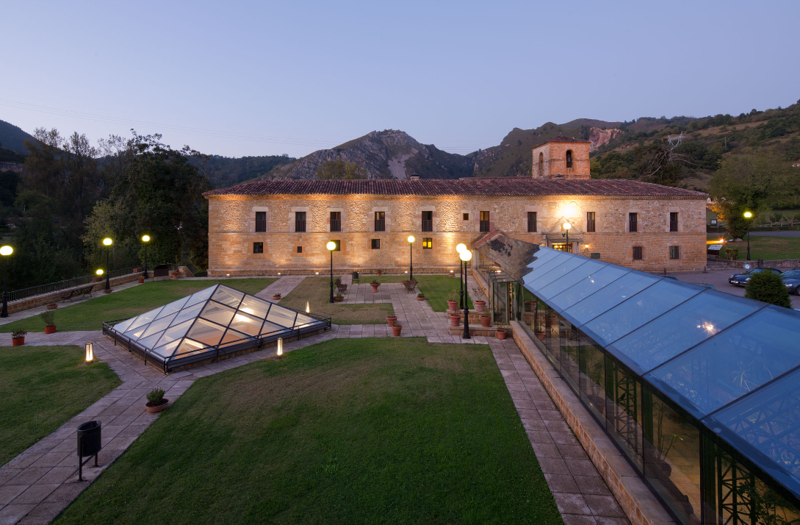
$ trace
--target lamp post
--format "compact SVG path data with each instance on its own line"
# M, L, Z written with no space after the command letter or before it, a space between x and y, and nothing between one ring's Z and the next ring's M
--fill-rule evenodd
M113 243L111 238L108 237L103 239L103 245L105 245L107 250L106 278L106 281L104 293L110 293L111 290L110 285L110 273L108 270L110 267L109 263L110 255L110 248Z
M463 313L464 311L464 330L462 336L463 339L472 339L469 330L469 317L468 303L465 299ZM472 252L467 249L463 249L459 255L461 260L464 264L464 279L465 289L467 284L467 280L466 263L470 261L472 257Z
M565 231L566 240L565 245L565 250L563 250L571 253L571 251L569 248L569 231L571 227L571 225L568 221L563 224Z
M460 258L460 254L467 249L464 243L460 243L456 246L456 250L459 255L460 273L460 308L464 309L464 294L463 277L464 279L463 262Z
M410 276L409 280L413 280L413 243L415 242L415 238L412 234L407 239L409 244L410 250Z
M5 258L4 269L4 285L2 299L2 312L0 313L0 317L4 318L8 318L7 299L8 301L7 286L7 269L8 261L7 257L13 253L13 247L5 245L0 248L0 254Z
M334 298L333 289L334 289L332 256L334 251L336 247L336 243L332 241L329 241L326 246L330 253L330 294L329 303L335 303Z
M144 245L145 256L144 259L144 271L143 278L146 279L148 278L147 252L147 244L151 240L151 236L144 234L141 239Z
M752 212L748 211L747 210L744 214L745 219L747 219L747 260L750 261L751 259L750 244L749 240L750 240L749 230L750 226L750 220L753 216Z

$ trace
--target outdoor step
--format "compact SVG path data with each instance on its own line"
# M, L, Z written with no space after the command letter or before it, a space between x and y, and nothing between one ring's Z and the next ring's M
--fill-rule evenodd
M477 336L496 337L496 326L489 327L487 328L480 325L474 326L471 323L469 331L471 336ZM450 335L455 336L459 336L463 334L464 329L463 325L456 327L450 326L449 329Z

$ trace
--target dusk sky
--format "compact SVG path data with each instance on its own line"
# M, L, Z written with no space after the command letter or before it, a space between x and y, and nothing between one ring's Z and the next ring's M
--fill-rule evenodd
M374 130L401 129L423 143L461 154L496 145L514 127L530 129L549 121L563 123L579 117L625 121L644 116L703 116L788 106L800 99L800 1L522 2L148 2L4 2L0 41L3 50L0 118L32 133L36 127L57 128L63 133L84 132L93 142L110 134L162 133L164 142L178 148L186 144L205 153L233 156L285 154L300 156L334 146Z

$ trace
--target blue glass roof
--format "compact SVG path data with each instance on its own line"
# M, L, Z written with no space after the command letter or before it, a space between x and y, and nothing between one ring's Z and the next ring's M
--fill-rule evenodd
M540 246L523 280L524 287L545 302L654 388L660 391L800 497L800 313L696 286Z

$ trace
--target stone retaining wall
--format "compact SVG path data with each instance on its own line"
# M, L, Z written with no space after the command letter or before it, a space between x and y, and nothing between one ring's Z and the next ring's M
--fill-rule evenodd
M60 290L44 294L33 296L8 303L8 312L13 313L47 305L48 304L61 302L61 294L67 291L83 287L87 284ZM140 276L142 272L138 272L109 279L112 287L136 280ZM92 292L93 293L101 292L105 285L105 280L95 283L90 283L95 285Z
M658 500L605 432L555 370L539 348L540 342L530 338L518 322L512 320L513 338L581 444L627 516L633 525L659 525L676 524Z
M763 260L763 266L772 268L783 269L797 268L800 267L800 259L785 259L781 260ZM726 264L733 269L742 269L746 263L750 263L753 267L757 267L758 263L757 260L745 261L747 260L738 260L732 261L720 259L715 263L721 263Z

